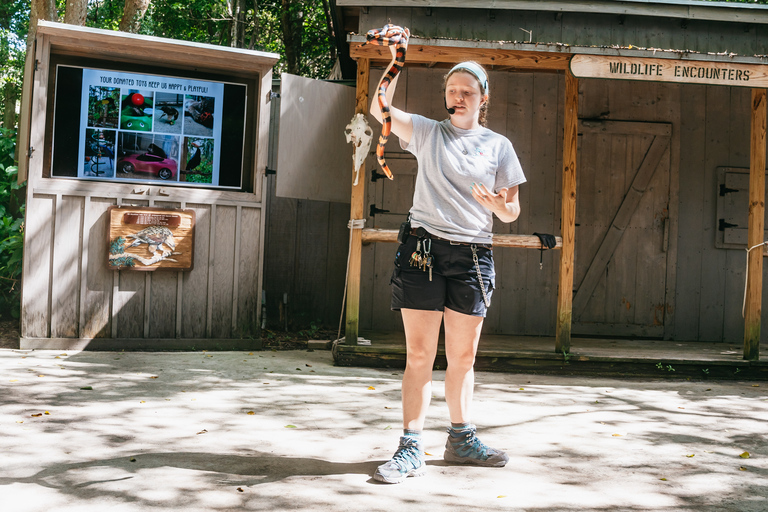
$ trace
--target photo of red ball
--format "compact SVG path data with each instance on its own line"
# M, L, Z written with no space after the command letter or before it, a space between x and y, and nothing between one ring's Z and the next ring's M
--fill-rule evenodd
M138 93L133 93L131 96L131 102L136 106L140 106L144 104L144 96Z

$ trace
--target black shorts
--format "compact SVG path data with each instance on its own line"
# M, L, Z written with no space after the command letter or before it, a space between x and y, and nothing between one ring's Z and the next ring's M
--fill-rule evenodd
M442 311L446 308L468 315L485 317L487 311L473 258L472 248L467 244L455 245L448 241L434 239L424 239L428 245L431 240L431 253L433 257L432 281L429 277L429 272L410 265L411 256L416 250L418 237L412 234L404 244L399 245L395 259L395 267L391 278L392 292L391 309L397 311L404 308L417 310ZM495 284L495 272L492 249L488 246L476 245L476 250L487 299L489 304Z

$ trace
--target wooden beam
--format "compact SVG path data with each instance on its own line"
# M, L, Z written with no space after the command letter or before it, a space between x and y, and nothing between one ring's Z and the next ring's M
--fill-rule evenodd
M511 69L522 70L539 70L562 71L567 70L572 54L564 53L519 50L478 48L466 47L419 45L415 44L408 47L407 58L407 64L417 64L454 63L469 60L473 60L484 66L503 66ZM373 61L390 62L391 54L387 47L372 45L362 45L353 41L350 45L350 53L353 58L366 58Z
M361 277L362 235L362 229L350 229L351 236L347 281L345 344L357 344L359 329L359 308ZM370 59L360 57L357 61L356 103L355 112L367 115L369 107L369 94ZM354 169L349 178L353 181L351 195L350 220L364 219L365 185L366 181L365 172L365 162L358 169ZM354 183L356 172L359 171L359 178L356 186Z
M567 70L565 77L564 137L563 146L563 169L561 195L561 224L562 246L558 287L556 336L555 352L560 353L566 353L570 352L572 313L575 243L576 181L577 146L578 130L578 80Z
M751 141L748 226L748 247L751 248L764 243L765 187L766 144L766 89L752 89L751 125ZM763 267L763 251L758 249L748 251L748 275L745 310L744 359L751 360L759 360L759 345L761 326L761 310Z
M542 249L539 237L535 235L493 234L493 248L500 247L520 248L533 249ZM362 230L362 243L383 242L389 242L393 243L397 242L397 238L398 230L390 229L368 228ZM556 246L552 249L558 249L562 248L562 237L556 237Z

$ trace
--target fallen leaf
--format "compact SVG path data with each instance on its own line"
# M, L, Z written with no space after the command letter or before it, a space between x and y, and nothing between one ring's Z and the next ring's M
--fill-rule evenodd
M23 423L23 421L17 421L17 423Z
M508 496L504 495L501 495L497 496L497 498L505 498Z
M236 490L239 492L244 492L244 490L240 487L239 486Z
M678 407L678 409L685 409L685 407Z
M312 367L312 365L310 364L305 364L306 367Z
M425 452L425 455L428 456L432 456L432 454L428 452Z
M16 382L19 380L17 379L12 379L8 382Z
M39 377L43 377L45 376L41 374L39 375L37 376Z
M146 401L140 401L140 403L146 403Z
M386 409L393 409L391 407L387 406L383 407Z
M752 387L759 387L759 384L752 384Z
M741 471L747 471L747 468L744 466L740 466L739 469Z
M520 388L519 389L519 390L523 390L526 389L522 387Z
M375 387L374 386L370 386L366 389L371 390L375 390Z
M739 455L740 457L746 459L750 458L750 456L749 452L745 451Z
M60 357L59 356L55 356L54 360L55 359L60 359Z
M708 388L704 391L710 391L713 389L710 388Z
M41 417L42 415L42 413L38 413L36 414L32 414L31 417Z
M133 458L133 457L128 460L131 462L136 462L136 458Z
M384 430L388 430L391 429L391 425L390 427L389 425L385 427Z
M686 457L691 458L695 456L695 454L687 454Z
M80 390L93 390L92 386L84 386L86 387L81 387Z
M49 411L45 411L44 414L46 415L50 415L50 412Z
M667 479L665 478L660 478L661 481L667 481Z
M615 433L611 435L614 437L620 437L624 435L622 434Z
M294 425L286 425L285 428L291 428L293 429L298 428Z
M250 415L255 415L255 412L253 411L248 411L247 414Z
M197 432L197 435L203 434L209 432L205 429L204 429L199 432Z
M251 352L247 355L255 355L253 354L255 353Z
M152 376L149 378L153 379L157 379L159 377L157 376Z
M67 354L65 353L63 353L59 355L63 356L67 356Z
M300 370L302 369L297 367L296 370L298 371L302 371Z

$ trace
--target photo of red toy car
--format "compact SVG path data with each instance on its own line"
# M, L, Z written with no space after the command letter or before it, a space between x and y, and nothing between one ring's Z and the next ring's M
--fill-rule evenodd
M143 153L127 154L119 159L117 169L124 173L132 173L134 172L154 174L162 180L171 180L176 178L178 170L178 164L176 160L169 158L161 148L154 144L150 144L147 152Z

